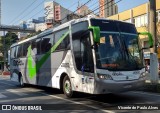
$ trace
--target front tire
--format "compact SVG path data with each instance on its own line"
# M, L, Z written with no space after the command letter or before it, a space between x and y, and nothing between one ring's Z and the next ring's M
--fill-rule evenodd
M75 92L73 92L70 80L68 76L65 76L63 80L63 91L66 96L67 97L69 98L73 97L73 93Z

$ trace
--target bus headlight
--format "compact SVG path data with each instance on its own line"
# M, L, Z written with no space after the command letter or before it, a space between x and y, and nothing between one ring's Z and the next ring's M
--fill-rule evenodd
M142 78L146 77L146 73L142 72L144 73L141 73L140 78Z
M97 74L98 78L100 79L113 80L111 76L107 74Z

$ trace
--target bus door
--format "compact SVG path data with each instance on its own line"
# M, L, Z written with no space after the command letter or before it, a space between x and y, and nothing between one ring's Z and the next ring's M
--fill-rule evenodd
M74 31L72 36L73 42L73 50L75 61L75 65L77 72L77 73L79 77L80 78L78 82L80 83L82 87L82 91L85 92L91 93L93 92L94 84L94 69L93 58L91 45L90 38L90 34L89 30L81 30L83 31L75 32L74 34Z

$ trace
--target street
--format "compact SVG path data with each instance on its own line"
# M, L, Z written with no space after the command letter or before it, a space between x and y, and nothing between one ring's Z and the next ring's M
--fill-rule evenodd
M22 106L27 105L40 105L47 104L46 107L48 104L48 108L47 112L51 112L49 113L56 112L66 112L86 112L88 113L93 112L97 113L106 112L114 113L115 112L127 112L129 111L125 109L126 110L118 110L118 106L127 105L135 105L140 104L144 105L151 104L151 105L160 104L160 95L158 94L136 91L129 92L120 94L116 94L98 95L99 96L94 95L84 94L80 94L78 95L79 97L68 99L64 96L62 92L56 89L43 87L34 86L28 85L24 88L20 88L17 83L9 80L9 76L0 76L0 104L3 105L8 105L13 104L11 105L17 104ZM5 111L1 111L1 113L18 113L23 111L17 111L15 110L16 108L13 109L16 111L8 111L10 110ZM146 110L130 110L129 112L146 112ZM29 111L31 112L35 112L39 113L44 112L46 113L46 110L41 110L43 111ZM148 112L159 112L159 110L148 110ZM24 111L22 112L24 113L28 113L28 111ZM113 106L117 106L117 108L115 107L112 109Z

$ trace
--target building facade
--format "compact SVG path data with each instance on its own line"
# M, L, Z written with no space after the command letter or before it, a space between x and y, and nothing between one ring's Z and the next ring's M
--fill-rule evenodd
M89 7L85 5L83 6L79 6L77 7L78 11L77 9L77 14L81 16L87 16L85 15L89 14L93 12L88 8Z
M73 13L69 10L63 7L57 3L53 1L49 1L51 2L45 2L44 6L45 12L45 19L47 27L48 28L53 27L54 24L59 22L62 23L67 22L67 18L66 18L68 14L69 14Z
M39 23L35 25L35 30L38 31L43 31L47 29L47 27L46 23Z
M149 7L149 2L144 4L143 4L133 8L120 13L109 17L107 18L110 19L119 20L131 23L134 23L136 27L138 32L150 31L149 30L149 11L150 11L149 9L150 5ZM159 22L160 22L160 0L156 0L156 21ZM148 38L146 36L142 36L140 37L142 44L143 47L149 46L147 45L148 43L147 44L148 40ZM150 57L150 50L146 50L145 49L144 54L145 59L149 59ZM160 28L158 27L157 28L158 31Z
M20 22L20 26L24 28L24 29L28 28L35 29L37 32L38 30L45 31L43 30L47 29L46 23L45 22L45 18L44 17L40 17L37 19L30 19L26 21L22 21ZM27 37L27 36L29 33L18 32L17 34L19 39L21 39Z
M100 8L99 12L100 10L99 15L101 17L106 18L110 16L114 15L118 13L118 7L115 3L115 0L99 0L99 6Z

